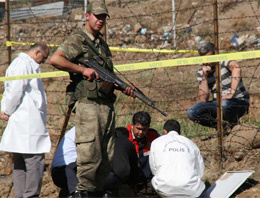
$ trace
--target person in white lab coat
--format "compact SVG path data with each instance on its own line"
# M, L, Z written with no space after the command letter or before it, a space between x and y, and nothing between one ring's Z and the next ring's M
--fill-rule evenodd
M161 197L169 197L173 198L182 197L199 197L205 188L205 184L201 179L203 175L204 169L204 164L203 159L198 148L195 143L180 134L180 124L175 120L167 120L163 127L165 135L161 136L153 141L151 145L149 162L151 170L154 176L152 179L152 184L157 193Z
M50 152L51 144L49 134L46 128L46 120L47 104L46 95L42 81L40 78L35 78L31 79L11 80L5 81L5 88L1 102L1 110L0 119L8 122L3 134L0 145L0 150L13 153L13 180L15 192L15 197L38 197L40 193L44 169L45 153ZM45 62L49 54L49 49L46 43L42 41L40 41L31 46L30 50L26 53L20 53L17 58L15 58L6 71L6 77L40 73L40 64Z

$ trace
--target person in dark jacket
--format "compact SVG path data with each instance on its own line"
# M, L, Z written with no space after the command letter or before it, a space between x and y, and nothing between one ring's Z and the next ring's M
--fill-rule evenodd
M109 175L105 186L105 191L109 194L113 194L113 196L117 196L119 186L123 184L128 184L134 192L136 192L136 188L139 176L138 160L137 155L134 144L128 140L128 136L129 136L128 130L124 127L117 127L116 129L116 133L115 146L114 155L112 163L112 170Z

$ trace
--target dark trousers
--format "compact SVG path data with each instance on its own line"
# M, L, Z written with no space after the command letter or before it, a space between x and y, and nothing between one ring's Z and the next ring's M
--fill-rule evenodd
M187 112L187 117L191 120L205 126L216 128L217 128L217 105L216 101L210 101L205 103L201 102L196 104L189 108ZM239 123L239 119L241 117L248 111L249 105L246 101L235 98L231 99L226 99L222 100L223 116L223 120L228 122L231 126Z
M107 177L107 181L104 187L104 190L107 191L111 192L114 196L117 196L118 192L118 189L121 184L123 184L122 180L113 172L111 171L109 174L108 179Z
M76 187L78 183L78 180L76 174L77 171L76 162L74 162L70 164L69 165L60 167L56 167L52 168L51 173L52 171L52 178L55 185L61 188L59 195L59 197L64 197L69 195L76 191Z

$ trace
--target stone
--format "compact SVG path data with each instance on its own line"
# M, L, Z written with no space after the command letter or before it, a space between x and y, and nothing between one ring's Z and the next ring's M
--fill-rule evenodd
M242 160L244 156L248 153L249 150L257 148L260 148L260 128L256 126L246 125L247 124L243 124L241 125L237 125L232 128L231 132L227 137L224 142L224 150L226 150L226 152L233 153L234 158L238 161Z
M136 32L136 33L140 31L142 27L140 23L136 23L138 24L135 24L134 28L134 32Z

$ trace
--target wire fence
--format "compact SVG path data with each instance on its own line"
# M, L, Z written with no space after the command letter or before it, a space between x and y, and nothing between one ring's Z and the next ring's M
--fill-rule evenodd
M107 0L110 17L107 19L106 34L107 41L110 47L149 49L190 50L196 50L201 41L213 41L214 30L213 21L213 6L212 1L188 1L176 0L176 22L171 21L173 12L170 1L130 0L125 1ZM196 74L201 65L183 65L185 66L162 67L150 69L121 72L128 81L132 82L150 98L155 101L157 106L168 113L168 118L163 117L160 113L136 99L129 98L118 92L115 106L117 126L126 126L131 123L132 116L136 112L142 110L149 112L152 118L151 126L161 132L163 123L168 119L173 118L179 120L182 126L183 133L189 137L197 137L204 138L216 133L215 130L200 126L188 120L186 114L188 108L199 101L198 94L198 84L196 80ZM50 56L65 39L74 32L83 27L85 22L84 11L84 1L68 1L64 3L62 15L57 17L48 16L42 17L36 17L20 20L11 20L11 33L10 37L13 42L11 49L13 59L21 52L28 51L28 44L42 39L52 46ZM223 0L218 2L219 14L219 34L220 52L231 52L260 50L260 15L258 1L252 0ZM65 97L65 90L69 81L69 77L58 77L56 78L44 78L43 80L47 94L48 104L47 127L51 135L53 145L55 145L59 135L66 110ZM243 60L237 60L242 70L242 75L245 86L251 96L249 113L241 118L240 122L252 125L260 126L260 102L260 88L259 84L260 72L260 58L255 58ZM114 65L133 63L139 63L194 57L199 56L195 53L151 53L135 52L118 50L112 51ZM7 67L6 34L5 18L2 16L0 26L0 74L3 78ZM10 9L19 13L19 8L45 5L56 1L10 1ZM202 143L205 152L214 156L217 152L217 141L210 145ZM52 72L57 70L46 62L42 67L42 72ZM68 128L74 126L74 114L72 114ZM1 122L0 130L4 131L5 123ZM3 83L0 83L0 93L3 93ZM54 8L48 6L45 11ZM172 48L176 41L176 49ZM205 162L208 167L212 164ZM176 31L176 38L174 38L174 31Z

